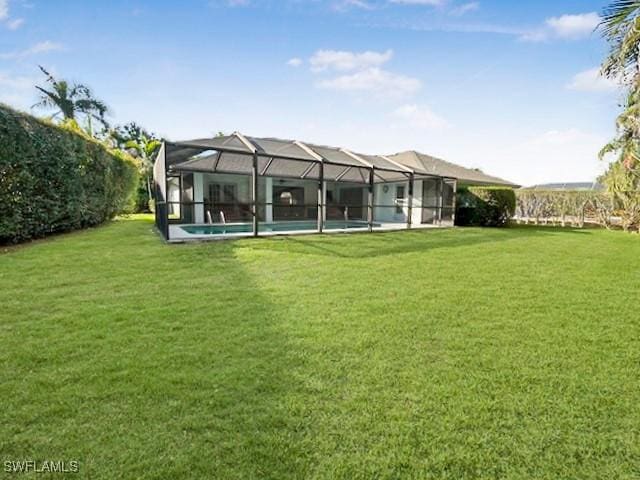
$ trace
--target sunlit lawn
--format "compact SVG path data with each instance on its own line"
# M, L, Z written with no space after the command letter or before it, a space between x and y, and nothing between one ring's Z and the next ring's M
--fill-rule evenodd
M0 470L7 460L79 460L79 478L236 479L269 478L421 478L607 479L640 478L640 237L616 232L543 228L473 229L295 237L167 246L154 234L150 218L140 217L7 250L0 257Z

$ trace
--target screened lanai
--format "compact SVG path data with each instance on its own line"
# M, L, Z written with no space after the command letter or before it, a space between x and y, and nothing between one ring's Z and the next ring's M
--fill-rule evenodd
M237 132L228 136L177 142L164 142L159 151L154 167L156 211L156 225L166 240L177 241L282 234L340 231L366 231L446 225L452 223L455 179L447 179L405 166L385 156L360 154L344 149L282 139L247 137Z

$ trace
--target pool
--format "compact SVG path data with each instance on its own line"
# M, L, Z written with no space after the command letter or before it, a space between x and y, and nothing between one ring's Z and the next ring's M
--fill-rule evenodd
M202 235L222 235L227 234L250 233L254 230L251 223L239 223L238 224L216 225L195 225L181 226L180 228L189 234ZM318 226L316 221L283 221L281 222L259 223L259 232L280 232L303 231L313 231L317 230ZM368 223L364 221L332 221L325 221L324 229L331 230L363 229L368 227ZM379 227L380 224L373 223L373 227Z

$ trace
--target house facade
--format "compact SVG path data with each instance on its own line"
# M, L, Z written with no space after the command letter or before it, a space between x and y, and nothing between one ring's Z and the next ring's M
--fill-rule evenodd
M237 132L229 136L163 144L156 159L154 170L156 197L156 225L167 241L179 241L216 239L249 236L322 232L366 231L453 226L457 178L444 169L408 152L391 156L359 154L345 149L279 139L247 137Z

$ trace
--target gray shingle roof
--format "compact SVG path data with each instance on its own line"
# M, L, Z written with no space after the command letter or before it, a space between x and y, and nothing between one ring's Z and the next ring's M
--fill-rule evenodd
M181 163L183 168L194 168L205 164L219 171L250 171L250 156L255 150L262 160L266 156L280 157L265 167L282 175L289 173L300 176L299 168L305 171L307 167L292 161L316 162L321 161L325 163L325 178L331 178L331 169L344 172L344 165L352 168L341 177L345 180L358 181L368 181L367 168L373 165L376 169L376 179L386 181L398 181L406 179L407 167L417 175L432 175L459 179L460 183L483 185L500 185L518 187L511 182L470 169L415 151L408 151L389 156L363 154L339 148L276 138L246 137L236 131L233 135L171 143L173 148L167 153L168 166ZM217 150L225 153L216 161L214 156L197 159L193 157L200 150ZM305 178L314 178L318 169L306 173Z
M476 185L489 185L518 187L518 185L498 177L492 176L479 171L463 167L426 154L414 151L407 151L388 156L397 162L419 171L423 171L429 174L447 177L456 178L461 183Z

